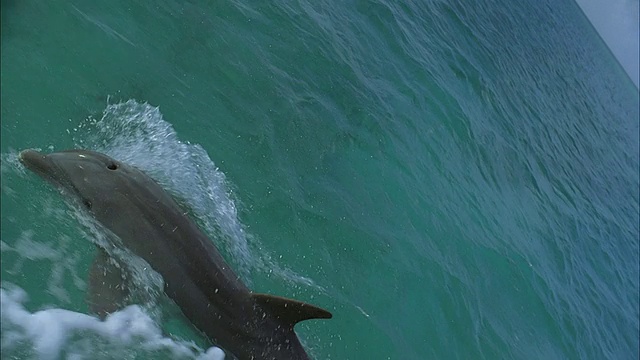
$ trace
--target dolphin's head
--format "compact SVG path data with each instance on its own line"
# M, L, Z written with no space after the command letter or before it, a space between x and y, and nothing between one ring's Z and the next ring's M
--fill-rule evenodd
M141 172L106 155L97 152L86 150L69 150L45 154L32 150L25 150L19 153L19 159L24 166L43 178L51 182L79 200L83 207L96 215L113 209L113 199L126 196L130 189L132 178L140 178Z

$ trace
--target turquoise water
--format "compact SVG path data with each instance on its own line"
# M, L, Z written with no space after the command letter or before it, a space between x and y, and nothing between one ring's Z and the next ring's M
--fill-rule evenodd
M86 275L98 236L55 190L16 164L17 150L33 147L48 151L81 146L103 151L145 170L183 201L251 289L312 302L333 312L334 319L303 322L295 328L312 356L318 359L637 359L639 355L639 94L573 1L422 1L281 2L77 1L70 3L2 0L1 42L2 204L2 358L197 358L212 345L186 323L175 306L159 295L142 308L128 308L121 316L145 330L125 338L85 318ZM159 289L149 278L148 289Z

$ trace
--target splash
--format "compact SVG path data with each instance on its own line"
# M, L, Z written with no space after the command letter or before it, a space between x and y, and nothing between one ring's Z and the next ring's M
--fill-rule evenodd
M226 183L225 176L215 165L201 146L182 142L170 124L164 120L159 108L129 100L123 103L108 105L99 121L91 118L74 130L77 134L75 141L77 146L102 152L122 161L136 166L151 176L173 194L187 204L204 227L223 243L221 247L230 253L243 276L248 276L252 256L249 247L249 237L238 219L234 198Z
M151 354L168 358L180 359L219 360L225 359L221 349L213 347L205 351L191 343L177 341L163 336L161 330L149 316L138 305L132 305L110 315L104 321L92 316L67 310L55 308L29 312L23 304L28 301L26 291L12 284L3 283L0 292L0 316L2 327L2 343L3 355L13 354L19 357L31 357L45 360L63 358L85 359L114 358L123 358L130 357L134 354Z
M213 236L216 246L224 252L229 253L236 270L246 283L251 284L250 272L255 271L263 271L277 276L290 283L318 287L312 280L299 275L288 269L279 267L262 248L257 238L247 232L238 217L237 200L223 172L219 170L202 146L181 141L170 123L164 120L159 108L132 100L108 105L100 119L89 118L73 130L76 147L91 149L105 153L121 161L134 165L152 177L187 206L207 233Z

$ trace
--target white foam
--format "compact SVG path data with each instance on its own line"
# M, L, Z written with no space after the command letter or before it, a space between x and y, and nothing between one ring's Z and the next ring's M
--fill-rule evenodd
M107 339L114 352L121 351L151 352L165 350L173 358L208 360L224 360L224 352L215 346L204 351L191 343L181 342L162 335L162 331L151 318L138 305L132 305L110 315L103 321L95 317L80 313L57 308L41 310L31 313L23 305L27 300L26 291L14 285L3 283L0 293L3 355L11 354L12 350L30 344L36 357L44 360L57 359L66 353L68 358L84 359L95 358L94 350L100 346L97 338L95 346L73 346L71 339L78 333L82 333L84 340L88 339L85 333L93 333L101 339Z

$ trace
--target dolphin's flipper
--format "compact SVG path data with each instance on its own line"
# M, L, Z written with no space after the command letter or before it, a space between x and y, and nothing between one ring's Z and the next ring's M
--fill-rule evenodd
M332 318L332 314L324 309L299 301L271 295L253 293L251 296L257 304L284 323L292 328L298 322L310 319L328 319Z
M129 293L129 288L126 281L126 272L121 264L114 258L109 256L105 250L99 248L90 270L88 285L88 296L87 301L91 312L96 314L103 319L109 314L114 312L124 307Z

